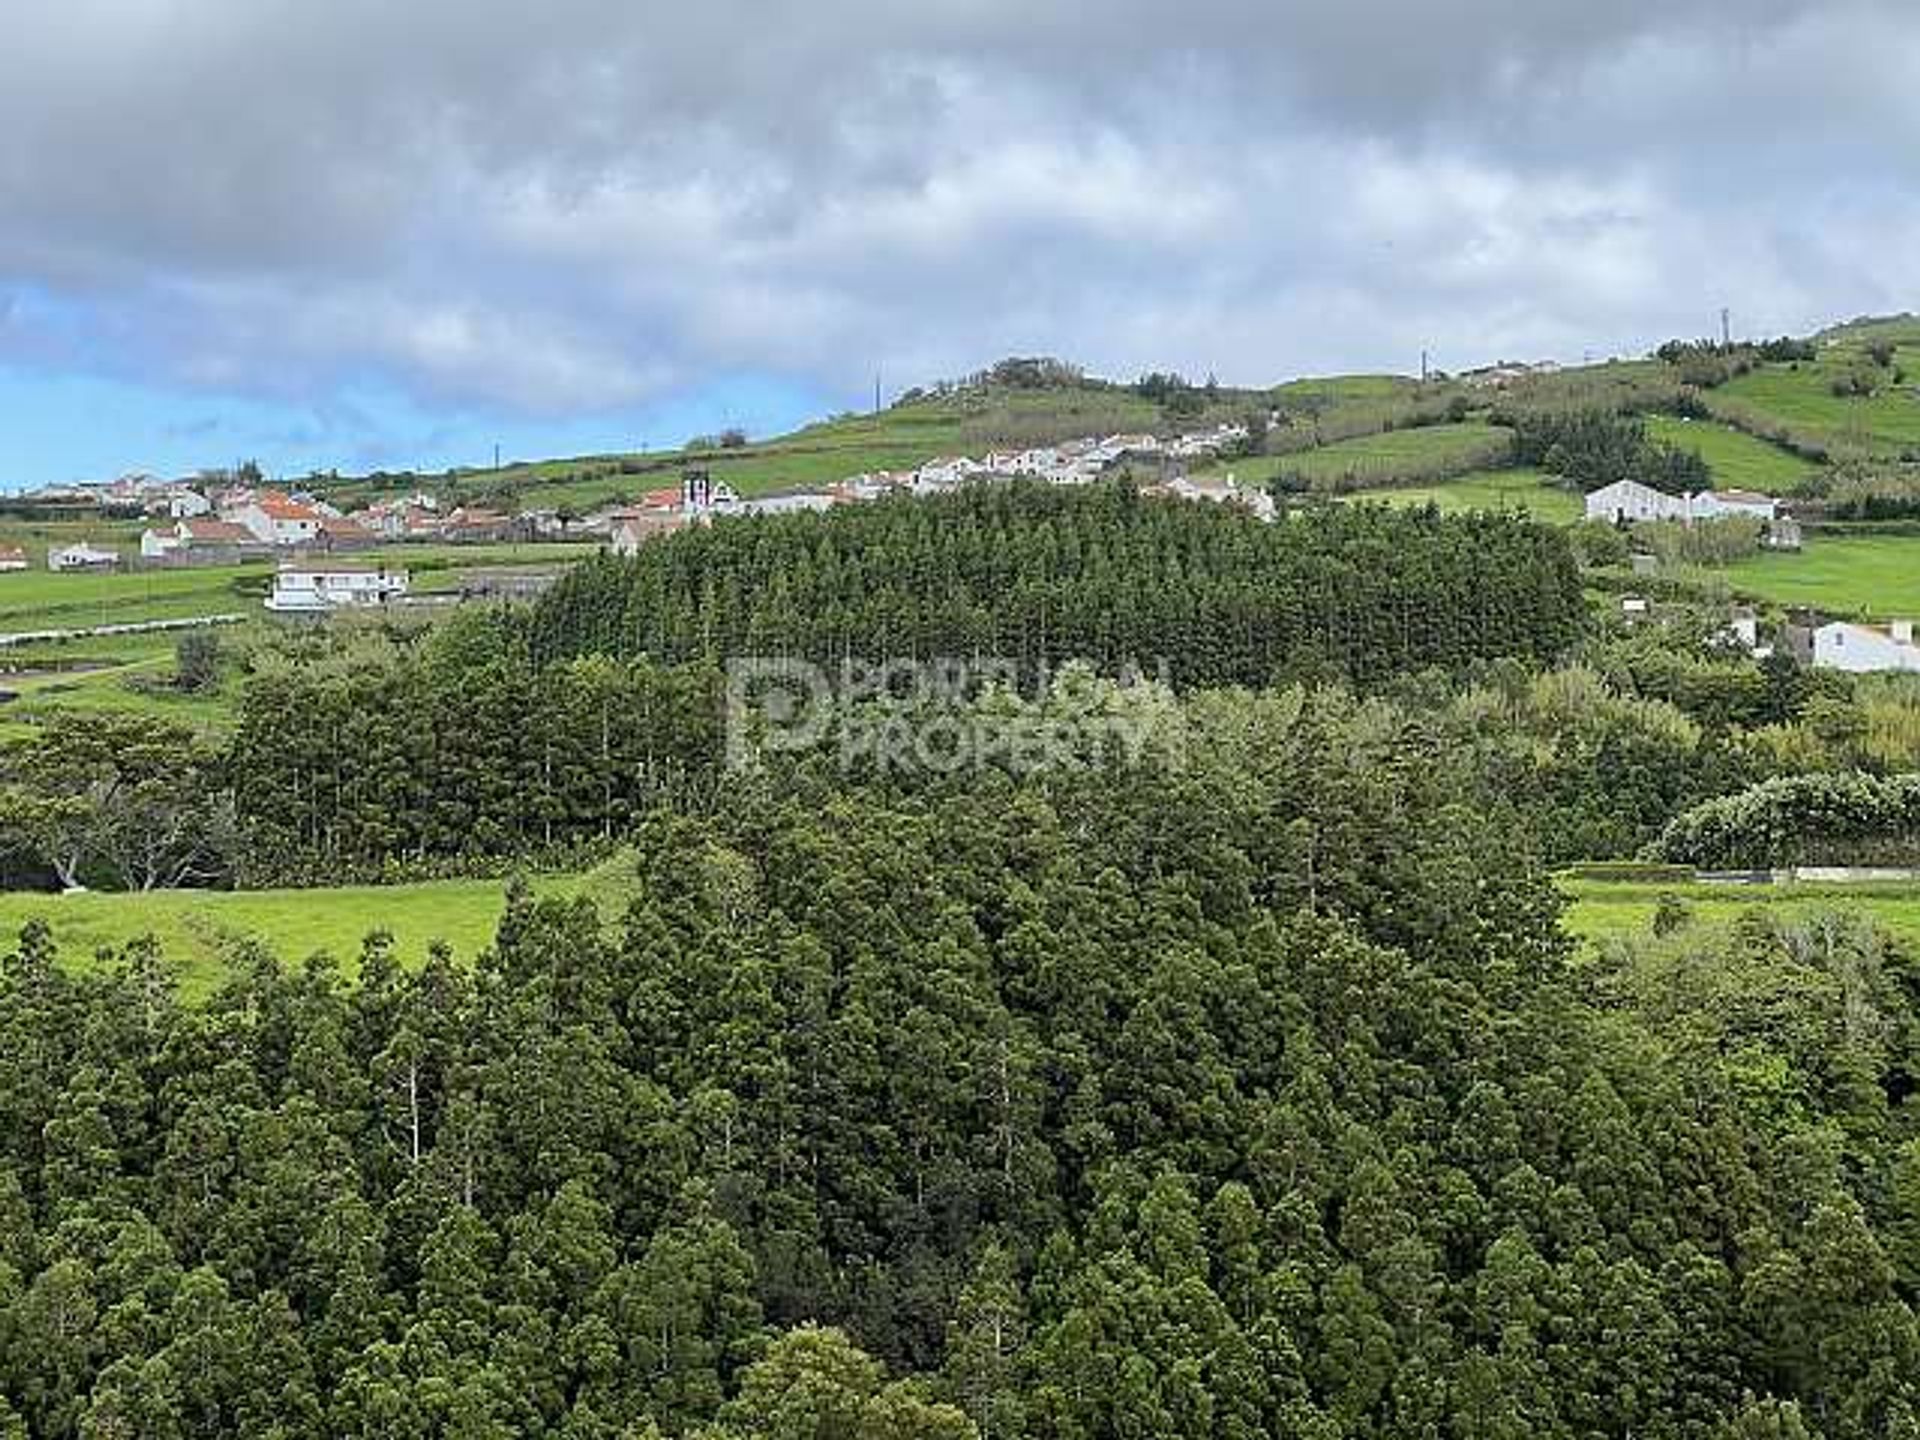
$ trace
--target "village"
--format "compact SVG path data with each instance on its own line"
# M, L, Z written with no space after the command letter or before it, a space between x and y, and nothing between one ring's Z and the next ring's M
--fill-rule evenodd
M1264 488L1239 486L1231 476L1190 479L1188 464L1212 461L1246 439L1243 426L1223 425L1205 432L1162 439L1150 434L1114 435L984 456L941 456L908 470L861 473L828 485L746 499L702 469L688 469L679 483L577 518L549 508L512 513L469 506L448 507L424 490L347 512L316 494L252 484L204 485L132 475L104 485L49 488L20 497L26 504L148 517L133 565L141 569L220 567L272 560L277 568L264 608L279 615L310 615L415 602L407 570L393 564L356 562L356 555L403 545L596 544L628 556L648 539L722 518L821 510L896 494L926 495L981 479L1026 478L1059 485L1083 485L1125 471L1141 481L1145 490L1190 500L1237 504L1264 521L1273 519L1274 503ZM49 549L45 566L55 573L112 573L128 563L119 550L85 540ZM494 572L463 587L463 596L482 598L532 593L555 578L552 570L518 576ZM23 547L0 547L0 572L27 570L33 563Z

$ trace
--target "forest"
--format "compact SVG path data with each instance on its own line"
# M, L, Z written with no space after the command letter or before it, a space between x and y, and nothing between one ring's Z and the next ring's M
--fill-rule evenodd
M0 970L0 1433L58 1436L1193 1436L1884 1435L1913 1433L1920 1386L1920 1142L1913 1115L1916 967L1863 924L1749 925L1722 939L1681 935L1576 966L1554 922L1560 900L1513 828L1480 809L1426 732L1350 695L1213 696L1204 751L1060 774L862 783L808 760L764 772L696 815L657 811L637 826L639 898L614 934L587 907L512 897L495 945L469 970L444 956L411 975L372 937L353 985L324 959L286 968L259 954L204 1008L173 1000L164 957L141 945L79 979L30 930Z
M1577 568L1563 535L1507 515L1450 516L1377 507L1324 508L1283 526L1262 526L1225 507L1144 498L1129 486L1062 488L1028 483L972 487L928 499L899 498L752 526L720 525L679 533L633 557L578 566L536 609L528 642L536 663L591 653L667 663L745 654L821 660L993 655L1030 672L1078 659L1108 672L1127 663L1164 667L1176 685L1263 685L1295 678L1346 678L1362 684L1411 669L1502 656L1549 658L1573 642L1586 618Z

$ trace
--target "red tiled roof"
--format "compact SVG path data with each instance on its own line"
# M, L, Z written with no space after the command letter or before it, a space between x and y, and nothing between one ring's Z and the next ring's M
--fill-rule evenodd
M216 519L188 519L181 522L189 541L211 543L247 543L254 539L252 533L240 524Z
M321 519L319 512L284 495L268 492L258 496L254 502L268 518L278 520L307 521L317 521Z

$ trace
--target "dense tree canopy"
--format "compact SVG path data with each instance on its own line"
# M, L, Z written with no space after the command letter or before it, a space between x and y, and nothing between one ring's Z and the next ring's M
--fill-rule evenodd
M760 522L722 523L649 542L634 558L577 566L538 607L531 628L531 650L539 662L586 654L712 662L739 655L803 657L815 661L984 656L1007 658L1029 673L1078 659L1109 671L1128 663L1161 667L1178 686L1269 683L1277 678L1341 675L1363 685L1407 670L1501 656L1551 658L1577 639L1584 619L1577 572L1563 535L1514 516L1443 517L1433 510L1333 509L1266 526L1225 507L1143 498L1124 486L990 485L923 500L900 499Z
M38 1435L923 1437L1908 1434L1920 1399L1920 1138L1912 1111L1919 976L1908 956L1859 926L1745 924L1724 941L1689 933L1570 967L1547 881L1463 793L1430 732L1384 705L1330 693L1206 699L1208 745L1178 766L861 784L807 762L729 790L701 815L657 812L638 829L636 902L611 933L589 905L511 899L495 945L470 972L442 956L409 974L373 939L351 985L322 960L289 971L258 955L203 1009L174 1003L162 956L136 945L106 971L74 979L30 930L0 967L0 1415Z

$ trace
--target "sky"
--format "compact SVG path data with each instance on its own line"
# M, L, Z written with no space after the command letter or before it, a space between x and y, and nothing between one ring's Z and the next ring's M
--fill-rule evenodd
M1160 368L1255 385L1307 373L1467 367L1496 360L1642 353L1663 338L1712 332L1725 305L1739 334L1802 332L1855 315L1920 307L1920 9L1909 0L1106 0L1096 5L977 0L818 0L802 5L597 0L12 0L0 62L0 488L258 460L275 474L414 468L672 445L730 424L764 435L917 383L966 374L1005 354L1055 354L1118 377Z

